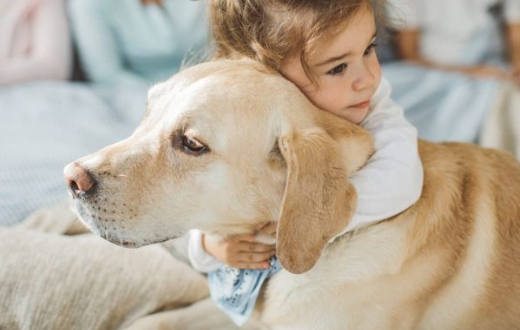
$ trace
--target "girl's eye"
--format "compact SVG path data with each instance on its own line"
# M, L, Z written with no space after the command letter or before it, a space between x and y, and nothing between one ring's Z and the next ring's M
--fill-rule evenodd
M342 74L347 68L348 67L346 63L343 63L335 67L326 73L333 76L334 76Z
M186 136L182 136L182 141L183 149L189 153L194 154L201 154L207 151L208 150L207 146L206 146L202 144L198 141L194 139L192 139Z
M367 56L371 54L375 49L378 45L375 43L371 43L367 49L365 51L364 55Z

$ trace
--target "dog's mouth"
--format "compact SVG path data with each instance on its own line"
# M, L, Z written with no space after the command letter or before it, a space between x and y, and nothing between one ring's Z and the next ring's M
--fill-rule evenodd
M119 229L115 220L106 221L95 206L93 206L84 198L75 198L71 200L75 212L83 224L89 228L93 233L110 242L117 245L129 248L136 248L141 245L131 240L125 239L124 235L121 234Z
M76 199L72 199L72 203L74 211L78 216L82 223L90 229L93 233L111 243L127 248L137 248L153 244L161 243L176 238L181 235L176 235L172 237L154 234L153 237L140 237L138 229L132 231L122 218L116 220L112 219L108 221L98 212L97 208L84 200Z

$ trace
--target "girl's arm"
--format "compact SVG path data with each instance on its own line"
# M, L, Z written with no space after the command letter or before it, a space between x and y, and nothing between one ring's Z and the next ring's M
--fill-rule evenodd
M97 6L99 1L87 0L71 0L69 3L69 12L71 19L75 40L78 50L80 59L84 70L90 80L95 83L111 85L128 83L133 84L145 84L145 81L138 75L125 68L123 55L113 30L110 27L110 14Z
M0 85L6 85L30 80L53 79L67 79L70 75L71 70L72 52L70 38L63 0L49 0L39 2L33 10L31 19L32 25L30 32L32 41L31 46L31 50L28 56L6 57L1 59L0 66Z
M194 269L200 272L206 273L217 270L223 263L205 251L203 243L203 235L202 231L198 230L192 230L189 232L188 249L188 255L190 262Z
M364 167L355 173L350 179L351 183L355 186L358 196L358 203L355 215L347 227L340 235L346 232L396 215L413 205L421 196L423 181L423 168L418 152L418 145L417 130L404 117L402 108L394 103L390 98L391 90L389 83L383 78L379 87L372 101L372 113L360 124L373 135L375 146L375 153Z

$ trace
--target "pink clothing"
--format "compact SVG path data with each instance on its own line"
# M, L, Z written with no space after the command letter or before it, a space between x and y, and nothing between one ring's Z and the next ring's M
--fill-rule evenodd
M71 71L72 53L70 37L65 10L64 0L5 0L0 2L0 86L13 84L25 81L43 79L67 79L70 75Z

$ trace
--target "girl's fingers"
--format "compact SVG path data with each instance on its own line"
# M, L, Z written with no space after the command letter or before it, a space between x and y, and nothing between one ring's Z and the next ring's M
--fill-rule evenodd
M236 249L240 252L251 253L251 252L256 253L262 253L272 251L275 249L275 245L268 245L260 243L258 243L240 242Z
M269 223L262 227L260 230L261 233L271 236L273 236L276 234L276 230L277 226L276 222L269 222Z
M233 237L233 241L234 240L238 242L243 242L254 243L256 242L255 237L255 235L251 234L247 234L249 235L240 235Z
M257 263L266 262L270 259L275 255L275 251L268 251L270 252L258 253L241 253L239 254L237 262L246 263Z

